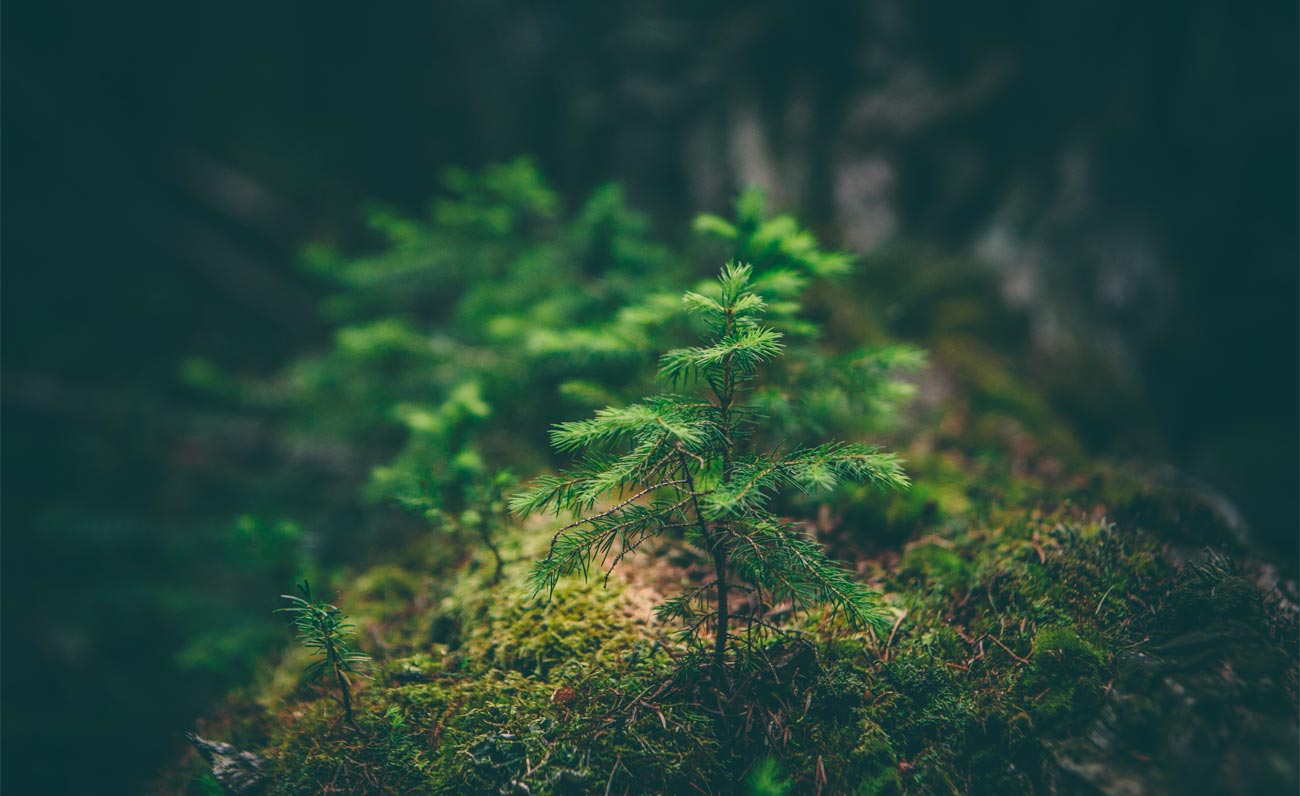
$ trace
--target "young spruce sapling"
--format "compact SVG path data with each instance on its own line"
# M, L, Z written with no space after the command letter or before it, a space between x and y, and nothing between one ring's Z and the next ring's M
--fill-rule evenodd
M872 445L834 442L791 451L754 449L752 432L762 419L746 400L761 365L783 354L782 334L760 323L767 305L751 287L751 267L728 263L710 295L688 291L682 298L684 308L706 324L702 345L669 351L661 357L659 375L671 385L697 384L700 396L664 394L628 406L600 409L591 420L558 424L552 432L552 445L560 451L583 453L574 470L540 478L512 499L511 507L520 515L544 510L578 516L555 534L546 556L535 565L531 578L535 593L551 593L562 576L600 566L607 577L623 558L651 538L677 532L711 559L712 578L664 602L656 611L660 619L681 621L692 639L712 625L714 670L725 669L734 621L745 625L745 638L773 625L763 611L734 612L729 601L733 592L749 593L757 606L787 603L795 610L823 604L856 627L882 628L887 620L878 596L825 554L820 544L794 523L777 516L769 506L781 488L829 489L844 481L870 482L885 488L903 489L909 482L897 457Z

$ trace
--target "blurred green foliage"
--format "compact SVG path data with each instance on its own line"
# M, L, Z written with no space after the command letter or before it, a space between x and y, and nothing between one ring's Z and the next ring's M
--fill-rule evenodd
M312 438L347 451L371 472L359 496L371 504L400 503L428 519L460 516L477 501L472 493L505 468L534 473L550 462L545 430L563 418L601 404L626 402L648 389L656 353L688 342L695 332L679 311L683 284L710 292L704 256L745 258L754 265L754 289L768 304L771 323L786 336L788 351L756 397L757 408L771 418L769 441L793 445L831 432L850 439L887 426L915 388L897 377L924 365L924 353L908 346L879 345L828 354L819 325L799 316L805 299L817 286L847 277L853 261L843 253L822 251L813 235L788 215L767 215L760 192L742 194L732 220L704 215L696 223L698 251L684 256L653 240L646 219L628 208L617 186L602 187L567 217L531 161L520 160L472 174L454 169L443 178L444 194L421 221L377 209L370 221L380 241L374 253L356 257L315 246L304 259L305 267L328 286L323 312L336 325L331 347L293 362L275 380L241 384L208 362L187 361L181 375L214 398L272 411L286 433ZM316 528L336 545L340 534L365 537L362 529Z

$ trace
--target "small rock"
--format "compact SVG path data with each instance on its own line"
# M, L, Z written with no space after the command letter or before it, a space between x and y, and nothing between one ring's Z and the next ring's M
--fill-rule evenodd
M186 733L186 737L199 753L211 764L213 775L225 790L235 796L254 796L263 792L267 784L266 761L254 753L240 751L230 744L217 741L209 741L193 733Z

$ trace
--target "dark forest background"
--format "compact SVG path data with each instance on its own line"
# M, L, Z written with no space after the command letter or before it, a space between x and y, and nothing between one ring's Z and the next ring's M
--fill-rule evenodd
M209 416L177 375L184 360L201 355L241 374L265 373L324 338L316 287L293 266L304 243L320 240L364 249L363 209L375 200L417 214L434 191L438 170L530 155L571 202L599 183L618 180L665 238L681 237L695 211L724 209L741 186L762 185L780 208L797 208L831 243L869 254L904 243L937 256L976 261L992 275L1001 300L1028 318L1033 373L1100 456L1140 457L1200 482L1282 568L1294 571L1297 548L1297 9L1294 3L1163 2L805 3L550 2L107 4L22 0L3 7L2 459L4 784L39 776L70 791L131 792L178 747L190 720L247 672L186 666L177 653L209 607L189 589L211 541L200 529L254 510L230 473L277 455L255 426ZM238 585L207 573L213 605ZM269 611L272 590L247 610Z

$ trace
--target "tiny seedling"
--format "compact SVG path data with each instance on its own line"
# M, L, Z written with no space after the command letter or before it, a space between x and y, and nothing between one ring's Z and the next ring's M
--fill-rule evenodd
M318 657L309 664L303 673L306 682L314 682L328 675L336 685L347 723L355 728L351 696L351 675L363 675L370 664L370 657L352 647L354 627L336 606L313 599L309 583L305 581L298 585L299 595L281 595L292 604L277 610L291 615L293 625L302 644Z

